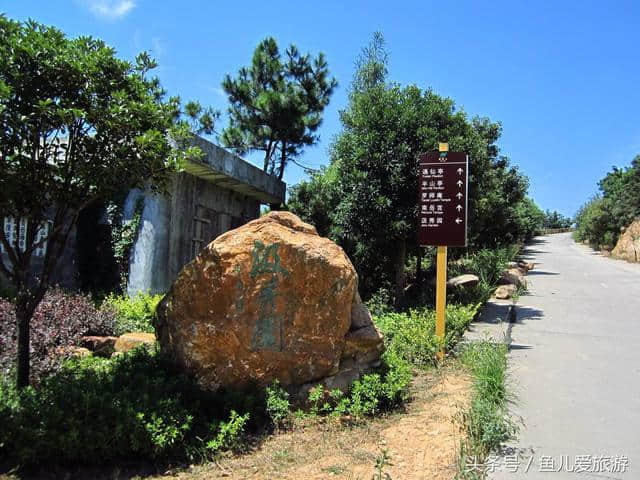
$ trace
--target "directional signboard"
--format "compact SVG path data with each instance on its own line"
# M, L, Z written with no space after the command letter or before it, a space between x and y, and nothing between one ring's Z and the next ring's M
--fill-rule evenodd
M420 246L466 246L467 242L468 168L468 155L463 152L431 151L419 157L419 225L418 242Z

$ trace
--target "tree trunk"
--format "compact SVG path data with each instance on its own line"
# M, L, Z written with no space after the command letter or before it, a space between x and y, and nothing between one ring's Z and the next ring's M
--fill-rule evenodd
M404 298L404 291L406 279L405 271L406 251L406 239L404 238L398 240L395 267L395 303L396 307L400 307L402 305Z
M23 294L19 294L16 303L16 315L18 336L17 355L17 387L21 389L29 385L30 373L30 322L32 314L30 313L26 304L28 302Z
M282 180L286 163L286 142L283 141L282 143L281 156L281 160L280 169L278 173L278 180Z

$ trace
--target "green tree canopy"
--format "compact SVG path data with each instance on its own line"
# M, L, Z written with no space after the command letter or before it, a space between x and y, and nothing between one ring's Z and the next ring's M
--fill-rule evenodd
M413 85L405 87L386 81L387 57L381 35L376 34L371 45L363 50L357 66L347 108L340 113L343 129L332 145L330 167L291 189L290 208L319 226L320 231L326 231L346 249L358 270L364 295L369 294L384 284L394 284L398 295L403 290L405 262L408 254L417 252L418 188L418 155L426 151L437 149L438 142L449 141L451 151L467 151L471 158L469 175L470 243L473 248L490 247L511 243L524 237L531 227L523 224L521 203L526 200L528 180L510 165L508 159L500 155L496 145L502 126L485 118L468 118L464 111L457 109L453 100Z
M557 211L546 210L544 213L543 227L547 229L552 229L569 228L572 223L572 219L563 215Z
M193 121L201 122L205 131L213 129L215 112L192 102L183 114L178 97L167 98L157 78L146 77L156 63L145 53L138 56L135 64L116 58L114 50L101 41L88 37L68 38L60 30L33 22L20 23L0 16L0 182L0 218L14 218L16 227L14 238L7 238L4 229L0 229L0 241L9 263L0 261L0 270L17 290L16 313L18 324L18 384L27 385L29 377L29 320L49 285L50 276L82 209L123 189L138 187L162 188L169 172L177 169L185 158L198 156L199 149L187 148ZM36 272L32 262L34 250L46 244L43 268Z
M223 82L223 88L228 95L231 105L229 109L230 124L222 133L222 144L240 153L255 150L264 151L264 171L281 179L288 162L299 156L305 146L316 144L319 138L317 132L322 120L322 112L329 102L331 95L337 84L336 80L329 77L328 66L322 53L313 59L309 54L302 55L294 45L288 46L283 59L275 40L270 37L262 41L254 51L251 65L240 69L236 78L227 75Z
M614 167L599 183L600 193L583 205L576 215L576 238L580 241L587 241L596 248L604 246L611 248L615 246L622 230L630 225L635 219L640 217L640 154L632 160L630 167L624 168Z

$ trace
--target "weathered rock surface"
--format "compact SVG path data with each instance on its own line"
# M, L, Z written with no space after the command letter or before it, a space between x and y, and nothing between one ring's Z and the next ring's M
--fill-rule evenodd
M614 257L632 262L640 262L640 219L637 219L630 224L620 236L616 245L611 253Z
M525 271L525 272L533 270L535 268L535 264L533 263L522 260L517 261L517 266L521 269Z
M272 212L260 218L218 237L181 271L176 281L157 309L159 342L162 350L169 353L179 365L196 376L202 385L210 389L264 386L277 379L285 386L302 386L328 378L345 377L352 380L377 363L382 349L382 337L373 324L370 315L357 293L357 273L343 250L333 242L318 235L314 228L288 212Z
M80 346L88 349L98 356L106 357L110 357L115 350L115 344L118 338L114 336L83 336L80 341Z
M498 282L501 285L507 285L512 284L518 286L526 286L525 273L519 268L509 268L504 271L501 277Z
M479 282L479 277L475 275L471 274L464 274L452 278L447 281L447 286L454 287L471 287L476 286Z
M516 285L510 284L505 285L501 285L495 290L494 297L497 299L507 299L512 298L517 291Z
M156 339L155 335L151 333L141 332L133 332L129 333L126 333L120 336L116 341L114 346L115 352L125 353L139 346L144 345L148 347L152 347L155 345Z

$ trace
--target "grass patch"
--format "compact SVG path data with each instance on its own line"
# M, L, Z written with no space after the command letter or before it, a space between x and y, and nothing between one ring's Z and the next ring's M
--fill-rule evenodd
M468 409L460 413L458 419L465 437L460 446L459 467L458 479L467 479L484 478L485 473L482 465L488 455L517 434L518 426L508 410L508 404L514 399L506 389L507 349L506 345L487 342L479 342L468 346L460 355L463 364L473 376L473 391L471 403Z

